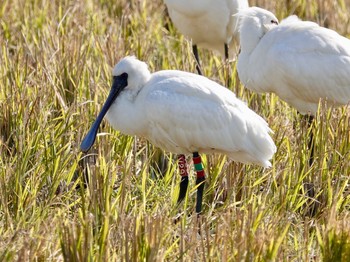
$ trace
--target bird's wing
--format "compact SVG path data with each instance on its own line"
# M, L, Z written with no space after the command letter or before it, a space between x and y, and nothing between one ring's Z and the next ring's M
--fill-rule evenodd
M346 104L350 99L350 41L331 30L317 26L316 24L307 22L295 22L281 27L277 27L266 35L268 40L261 44L268 46L264 52L260 50L261 55L265 58L265 69L262 69L266 88L272 90L265 90L276 92L280 97L298 108L294 103L313 103L318 104L320 98L327 99L333 103L338 104Z
M264 157L272 156L271 142L275 146L268 135L269 129L266 122L247 107L242 101L238 100L232 92L210 80L197 75L176 71L160 71L148 85L152 87L145 98L145 106L149 125L147 137L154 144L164 149L175 153L208 152L220 152L230 155L230 152L241 152L249 154L251 159L237 159L243 162L256 162L260 163L266 160L261 160L253 154L260 154L259 150L264 151L266 147L263 143L259 146L257 141L267 135L271 141L265 143L270 147Z

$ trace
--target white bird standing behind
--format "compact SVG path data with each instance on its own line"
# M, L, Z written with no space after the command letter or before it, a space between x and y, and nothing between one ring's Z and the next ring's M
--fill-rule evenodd
M348 104L350 100L350 40L329 29L320 26L313 22L301 21L297 19L288 19L279 25L276 17L269 11L255 7L251 7L239 13L240 18L240 39L241 51L238 57L237 69L239 77L246 87L257 92L274 92L282 99L295 108L302 114L314 115L317 111L320 99L327 101L327 105L339 106Z
M266 167L270 166L270 160L277 149L269 134L271 130L263 119L251 110L230 91L224 87L202 76L181 71L171 70L161 71L151 74L148 69L146 64L133 57L126 57L117 64L113 71L113 84L109 95L99 115L81 145L81 151L86 152L93 145L98 128L105 114L107 119L113 127L125 134L143 137L156 146L168 151L178 154L207 153L222 153L237 161L245 163L254 163Z
M234 16L239 10L247 8L249 6L247 0L164 0L168 10L171 19L180 32L192 40L193 46L193 51L197 61L198 65L200 65L198 56L197 45L212 50L218 51L227 59L238 51L238 39L239 35L238 30L238 17Z

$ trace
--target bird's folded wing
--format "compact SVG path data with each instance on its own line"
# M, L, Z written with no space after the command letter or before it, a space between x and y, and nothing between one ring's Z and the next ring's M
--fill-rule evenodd
M284 100L292 99L305 101L305 103L310 102L318 104L320 96L327 99L340 104L345 104L349 101L350 95L350 41L331 30L320 27L313 23L301 22L295 22L294 26L288 25L274 30L273 35L268 36L272 39L275 38L270 47L266 53L266 70L270 70L271 74L263 74L267 77L271 78L270 83L271 91L278 93Z
M241 101L236 98L234 94L223 87L205 78L195 76L192 78L186 75L186 77L176 76L153 84L153 88L146 98L147 107L147 113L149 121L149 130L148 138L156 145L170 151L177 153L190 153L195 151L210 152L219 152L229 154L231 152L239 152L264 151L267 143L258 145L260 139L264 140L268 135L269 129L266 122L252 111ZM275 146L269 136L269 155Z

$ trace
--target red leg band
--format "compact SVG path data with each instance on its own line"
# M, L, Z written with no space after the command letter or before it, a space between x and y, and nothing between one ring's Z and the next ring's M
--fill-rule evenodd
M193 161L195 169L197 174L197 178L203 178L205 177L205 173L203 167L201 158L198 154L198 156L193 157Z
M178 164L180 175L183 176L181 177L188 176L187 166L186 162L186 158L185 155L181 154L182 155L178 155Z

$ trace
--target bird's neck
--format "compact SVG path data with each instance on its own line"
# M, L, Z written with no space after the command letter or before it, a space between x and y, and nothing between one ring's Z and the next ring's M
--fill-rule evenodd
M136 135L143 136L143 134L139 133L139 130L143 130L144 120L144 114L143 116L144 109L140 108L141 104L136 102L137 98L132 91L134 90L124 90L117 98L108 111L106 115L108 122L112 125L114 129L118 130L122 133L128 135Z
M253 17L245 17L240 28L240 40L241 52L250 54L255 48L258 44L260 40L264 35L265 34L264 29L263 29L261 24L257 18Z

